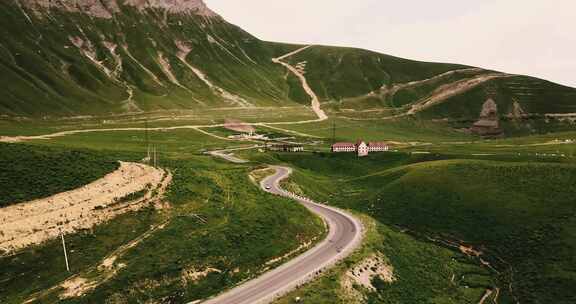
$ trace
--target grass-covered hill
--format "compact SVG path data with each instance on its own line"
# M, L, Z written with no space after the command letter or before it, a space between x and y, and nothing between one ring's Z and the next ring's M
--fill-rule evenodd
M84 115L99 115L185 109L199 110L211 108L233 107L310 105L310 98L298 78L271 60L303 46L261 41L207 9L202 1L146 2L131 0L93 1L82 0L75 6L62 1L13 0L0 2L0 81L3 93L0 97L0 117L11 120L15 117L54 118ZM512 135L571 128L570 117L560 116L576 112L576 90L535 78L511 75L455 64L419 62L358 49L321 46L313 46L283 60L300 69L330 115L358 119L381 119L414 117L420 120L448 122L451 127L467 129L478 119L487 97L495 99L504 134Z
M284 105L289 102L286 84L283 79L283 69L271 62L271 52L262 42L216 15L204 16L192 11L179 12L165 8L127 5L127 1L111 1L119 5L109 18L96 16L87 8L77 10L31 5L38 0L1 1L0 7L0 78L3 93L0 97L0 114L11 116L53 117L86 114L102 114L188 108L261 105ZM89 1L77 1L89 5Z
M573 128L569 120L561 121L554 119L564 114L574 115L576 107L576 90L533 77L514 75L455 64L443 64L413 61L359 49L318 46L303 51L289 58L292 64L303 64L309 83L333 114L358 119L404 118L411 116L421 120L449 122L451 126L458 128L468 128L478 120L484 104L488 98L493 98L497 103L501 127L507 135L523 134L561 128L566 129Z
M500 293L498 303L573 303L576 299L570 287L576 283L575 259L576 211L576 168L573 164L542 162L519 158L512 162L463 159L456 159L452 156L430 155L410 155L390 153L354 160L352 155L311 154L307 155L276 155L279 161L291 163L298 169L294 179L308 195L369 214L385 225L397 227L423 241L437 240L436 244L461 244L482 252L482 259L491 265L496 280L490 288L498 288ZM409 298L415 299L432 291L429 286L415 292L402 293L403 285L411 282L411 276L418 268L404 268L406 260L398 256L396 263L402 267L398 271L409 271L398 282L385 286L373 297L391 300L385 303L399 303ZM462 274L469 287L478 287L471 274ZM421 270L432 271L433 267L422 260ZM395 252L403 248L387 248ZM413 303L429 303L417 301Z
M74 150L59 148L42 148L34 146L6 144L0 143L0 185L0 207L25 201L41 198L80 187L102 177L118 168L118 162L101 153L84 150Z

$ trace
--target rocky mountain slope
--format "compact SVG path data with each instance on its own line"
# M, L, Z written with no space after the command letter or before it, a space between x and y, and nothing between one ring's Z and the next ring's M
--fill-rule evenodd
M50 118L84 115L103 115L179 109L196 109L226 107L284 106L310 103L310 98L297 77L272 59L303 47L262 41L226 21L207 7L202 0L79 0L74 2L59 0L5 0L0 3L0 81L3 93L0 97L0 117L9 118L17 117ZM303 73L330 116L342 116L354 119L383 119L414 117L428 120L449 122L451 126L475 131L472 127L480 118L484 103L490 98L497 102L499 127L508 132L534 132L544 129L570 127L576 112L576 90L542 80L453 64L418 62L357 49L314 46L283 60Z

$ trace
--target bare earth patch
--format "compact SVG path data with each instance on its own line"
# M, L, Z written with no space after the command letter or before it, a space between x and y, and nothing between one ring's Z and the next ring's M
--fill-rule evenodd
M360 290L356 289L357 286L372 292L377 290L372 283L373 279L379 277L383 282L391 283L395 281L393 273L393 268L387 262L385 257L380 252L366 258L345 273L341 281L341 285L345 295L352 303L362 303L365 299L365 297Z
M82 229L88 229L127 212L137 210L147 205L152 196L153 192L162 192L171 180L171 175L160 169L141 164L121 162L119 169L92 183L81 188L57 194L50 197L13 205L0 209L0 251L8 253L58 237L62 233L73 233ZM140 193L143 195L131 199L128 195ZM132 201L125 201L128 197Z
M200 270L194 267L190 267L183 270L182 269L181 278L181 282L183 287L186 287L190 283L196 282L204 278L210 274L211 273L221 273L222 271L218 269L214 268L208 267L203 270Z

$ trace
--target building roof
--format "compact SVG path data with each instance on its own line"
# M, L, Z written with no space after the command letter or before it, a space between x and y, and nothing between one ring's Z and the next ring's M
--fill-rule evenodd
M340 143L335 143L331 146L334 148L344 148L355 147L355 145L354 143L346 142L338 142Z
M288 143L274 143L276 144L272 144L271 146L276 147L303 147L303 145L302 144Z
M386 147L389 145L385 142L369 142L368 145L370 147Z

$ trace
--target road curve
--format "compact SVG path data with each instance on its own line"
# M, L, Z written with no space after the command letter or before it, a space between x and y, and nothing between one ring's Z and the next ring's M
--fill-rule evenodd
M279 185L280 181L288 177L292 171L289 167L271 166L277 173L264 179L260 185L263 190L273 194L295 199L302 204L312 212L320 216L327 223L329 230L327 238L313 248L283 265L214 298L201 303L204 304L259 304L270 303L278 297L291 291L300 285L314 278L323 270L341 260L352 253L352 251L360 245L363 235L361 223L356 219L347 213L338 209L313 202L306 198L297 196L282 189Z

